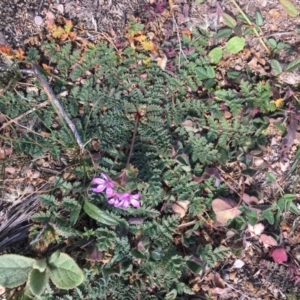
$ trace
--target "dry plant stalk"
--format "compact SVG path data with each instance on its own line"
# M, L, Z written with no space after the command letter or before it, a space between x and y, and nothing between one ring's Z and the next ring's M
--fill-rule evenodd
M67 124L73 133L77 143L81 150L82 153L83 151L84 145L78 132L74 124L68 116L57 98L54 94L51 88L38 69L38 68L33 62L32 65L33 72L36 77L42 86L50 101L54 108L57 112L62 120L64 120Z

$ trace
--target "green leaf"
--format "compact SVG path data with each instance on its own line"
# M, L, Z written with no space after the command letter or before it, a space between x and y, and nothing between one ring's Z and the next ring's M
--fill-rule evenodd
M44 272L46 270L47 266L47 262L46 258L42 258L44 259L35 260L34 264L33 264L32 268L35 269L39 270L40 272Z
M55 286L61 289L70 289L75 287L79 285L83 282L84 278L83 272L72 258L68 255L64 253L60 253L58 257L56 252L51 255L55 258L50 257L49 264L50 274L50 278Z
M158 261L162 259L163 253L162 249L160 248L158 248L152 251L151 252L151 258L156 261Z
M215 72L213 67L210 66L206 67L206 69L208 78L213 79L211 78L215 78Z
M146 259L147 257L146 255L141 252L137 249L132 249L131 252L132 256L136 258L142 259Z
M270 62L272 68L272 72L275 76L280 74L282 73L282 69L281 65L277 60L273 59Z
M43 292L44 291L49 279L49 271L47 270L43 271L45 272L40 272L38 269L32 269L30 273L28 279L28 286L31 292L34 296L38 296L42 294Z
M212 63L216 63L216 64L221 60L223 53L223 51L221 47L217 47L213 49L209 52L209 54L208 55L210 59L210 60Z
M230 28L226 28L219 30L216 35L215 38L218 39L224 38L228 37L232 35L232 29Z
M298 207L294 204L296 203L292 202L290 204L289 211L290 211L295 214L298 215L299 215L299 212L300 214Z
M186 262L187 266L193 273L198 274L203 270L203 266L195 262L195 261L190 260Z
M267 40L269 41L268 42L271 48L273 49L277 47L277 43L275 39L271 38Z
M298 12L296 8L291 1L287 0L279 0L279 1L289 16L293 17L297 17L298 13Z
M229 52L233 53L237 53L243 49L245 45L245 39L241 37L232 37L226 44L226 48Z
M86 200L85 199L83 208L86 213L93 219L99 222L100 223L111 226L115 226L119 224L119 221L115 218L99 208L95 205Z
M285 194L281 197L284 199L288 201L292 201L296 199L296 195L294 194Z
M285 71L290 72L288 71L292 71L300 67L300 58L297 58L295 59L289 63L285 69Z
M23 256L11 254L7 254L0 256L0 285L5 287L12 288L19 286L25 283L28 277L28 275L35 261L34 259L28 258Z
M273 225L275 220L274 217L274 212L270 209L266 209L268 210L263 211L261 215L260 220L262 220L267 219L270 224Z
M263 25L263 21L264 23L261 13L258 11L256 11L256 25L259 26Z
M237 25L237 21L232 17L226 13L223 13L222 16L225 24L231 28L233 28Z

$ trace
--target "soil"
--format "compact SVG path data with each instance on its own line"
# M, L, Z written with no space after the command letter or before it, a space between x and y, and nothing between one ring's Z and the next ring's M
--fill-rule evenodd
M39 46L45 38L47 31L46 27L47 15L51 12L57 18L62 17L72 20L76 27L80 36L93 41L104 35L109 37L114 42L122 39L126 31L126 24L132 17L142 18L145 5L156 1L147 0L22 0L0 1L0 45L9 45L14 48L26 48L32 45ZM273 286L262 278L261 257L266 257L266 249L256 237L248 232L247 236L241 237L241 242L244 248L242 258L245 267L234 267L236 259L228 259L213 270L208 270L204 277L198 279L194 284L205 292L218 288L227 289L227 293L221 294L213 299L286 299L281 288ZM256 171L255 175L249 179L248 185L253 187L265 202L280 191L289 189L300 199L300 186L293 187L296 177L288 176L287 170L293 164L298 145L294 144L287 155L286 167L283 165L278 154L281 148L282 135L275 128L270 128L269 145L259 153L253 154L253 166ZM258 11L263 19L263 24L260 28L262 37L273 38L278 42L284 42L292 47L287 50L281 50L277 59L283 64L287 64L298 56L300 49L300 18L291 18L277 0L259 0L253 1L239 0L238 4L245 13L255 18ZM240 13L230 0L220 1L208 0L203 3L199 1L179 0L175 2L183 12L184 17L178 23L181 28L191 28L198 25L216 32L226 25L221 17L216 17L216 12L218 8L234 17ZM240 70L246 67L259 74L269 74L270 70L269 65L270 59L261 43L254 35L246 36L247 46L242 54L232 55L223 62L223 73L230 68ZM16 214L15 223L9 224L9 229L0 227L0 251L17 240L4 240L3 233L7 234L17 228L23 221L16 207L7 206L0 213L0 222L7 222L9 215ZM300 235L299 230L294 228L295 219L290 219L287 214L284 234L291 246L290 250L295 253L299 253ZM239 176L242 166L237 162L226 166L221 172L232 187L240 185ZM274 185L267 184L267 172L276 172L278 180ZM41 190L45 189L45 181L32 183L33 190L38 186ZM24 180L27 176L32 178L32 174L22 173L20 177L16 176L11 180ZM300 13L300 1L292 0L293 3ZM27 195L33 195L32 191L28 191ZM30 171L30 162L25 162L28 166ZM23 232L19 240L25 237ZM225 239L230 242L228 235ZM295 139L299 141L299 134ZM220 39L218 43L224 42ZM212 40L212 44L217 42ZM220 276L220 280L215 277Z

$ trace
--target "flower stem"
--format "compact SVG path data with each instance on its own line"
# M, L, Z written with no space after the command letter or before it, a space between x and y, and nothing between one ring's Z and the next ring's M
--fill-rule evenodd
M130 151L128 156L126 165L126 169L129 168L130 165L130 161L132 154L135 140L138 126L138 123L141 116L140 116L138 112L137 111L135 118L135 122L133 134L132 140L130 148Z

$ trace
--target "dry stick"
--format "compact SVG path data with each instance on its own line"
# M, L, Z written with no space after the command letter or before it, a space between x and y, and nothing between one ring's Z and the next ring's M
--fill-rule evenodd
M175 25L177 34L178 42L179 47L180 51L185 59L188 61L188 60L184 52L183 51L182 47L181 40L179 32L179 29L175 18L174 13L172 13L173 21ZM178 66L180 70L180 54L179 56L179 59Z
M130 164L130 161L133 151L134 144L137 131L139 120L140 119L137 115L135 121L135 122L133 135L131 144L130 149L130 151L127 159L126 168L129 168Z
M59 115L62 119L66 121L67 124L71 130L77 142L77 143L81 149L81 151L83 151L84 145L78 132L74 124L70 119L54 94L51 88L46 80L45 80L35 64L33 62L32 65L33 72L36 77L42 86L49 99L51 103L57 111Z
M21 119L25 116L33 112L38 109L43 107L49 104L51 102L48 100L45 101L39 104L33 108L27 111L13 119L5 123L0 127L0 131L2 130L11 124L16 122Z
M248 17L246 15L240 7L235 0L229 0L232 2L242 15L250 27L251 25L252 27L252 24ZM258 38L260 42L267 52L269 55L270 53L270 51L266 45L262 38L254 26L253 29L253 30L255 34Z

